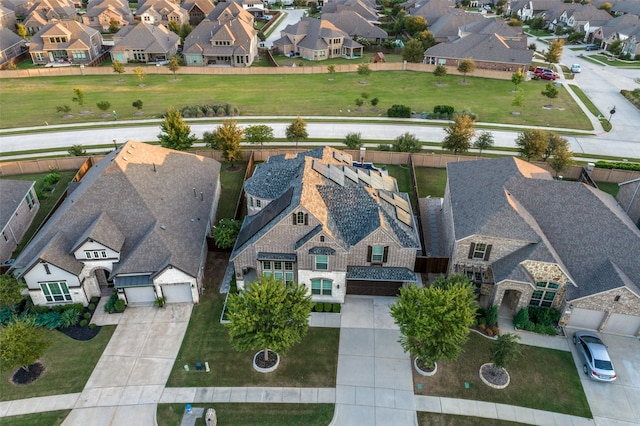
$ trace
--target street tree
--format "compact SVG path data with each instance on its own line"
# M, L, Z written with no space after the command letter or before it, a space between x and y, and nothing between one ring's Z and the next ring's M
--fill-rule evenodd
M521 69L519 69L514 73L513 73L511 77L511 81L515 86L515 90L518 90L518 86L525 80L525 76Z
M525 98L524 97L522 90L517 90L512 101L512 106L520 108L524 105Z
M430 369L435 368L435 363L440 360L453 361L457 359L462 350L462 346L468 338L469 328L474 322L477 310L477 304L474 293L474 288L465 275L453 275L448 278L438 278L430 287L418 287L414 285L400 289L400 295L391 307L391 316L399 327L401 335L400 342L405 351L416 355L418 359L418 364Z
M327 70L333 80L334 77L334 73L335 75L336 69L335 64L331 64L327 66Z
M221 150L223 158L230 163L232 168L234 166L234 162L242 158L242 151L240 146L240 142L244 134L244 129L240 126L239 126L237 121L232 119L225 119L221 125L216 128L213 135L217 148Z
M563 171L573 163L573 153L571 152L568 140L553 132L548 132L547 148L543 156L543 161L547 161L551 167L555 172L556 177Z
M112 63L113 72L117 73L119 76L120 77L124 72L125 74L125 68L123 64L118 60L117 59Z
M395 138L392 144L392 150L398 152L408 152L415 153L421 151L422 147L421 143L415 135L405 132L405 133Z
M304 285L293 283L285 283L272 276L263 275L251 283L243 292L236 294L230 293L227 304L229 337L232 345L237 351L258 350L263 350L265 360L269 360L269 350L283 355L292 346L300 342L307 332L308 328L308 320L312 307L311 297L307 293L307 289Z
M406 61L412 63L420 63L423 61L425 48L424 49L420 40L414 38L406 43L402 51L402 58Z
M452 123L451 121L444 129L446 135L442 143L444 149L452 151L456 154L468 151L472 144L472 140L476 133L474 128L475 122L472 117L466 114L456 114Z
M73 91L74 92L74 96L72 99L73 102L77 102L81 108L84 104L84 91L80 88L74 88Z
M482 131L478 136L473 143L474 148L479 149L479 154L482 155L482 150L491 148L494 144L494 138L492 133L488 131Z
M242 224L240 221L223 217L218 224L213 226L212 231L212 235L218 248L223 249L233 248Z
M142 86L142 84L143 80L146 75L146 72L142 67L138 66L133 69L133 71L136 77L138 78L140 86Z
M24 318L15 318L12 322L0 327L0 366L3 370L21 367L28 372L29 366L36 362L44 353L51 344L49 337L49 333L44 329L36 326L33 318L26 317Z
M174 77L174 82L176 79L175 74L180 68L180 63L178 57L174 55L171 58L168 65L169 70L173 73Z
M476 66L475 61L472 59L469 58L461 60L457 68L458 72L464 73L463 74L463 82L466 83L466 74L471 73L475 70Z
M161 133L157 136L162 146L166 148L184 151L190 148L197 139L193 133L192 135L190 126L186 124L180 112L173 107L170 107L161 124Z
M22 291L25 287L20 284L13 274L6 273L1 275L0 276L0 308L9 307L12 312L16 313L16 305L20 303L23 299Z
M532 158L541 158L546 151L548 143L548 136L546 130L534 129L529 129L520 133L516 139L516 144L519 148L519 154L529 162Z
M359 149L363 144L361 137L361 133L357 132L349 132L351 133L347 133L343 141L343 142L348 148L353 149Z
M267 125L253 125L245 128L245 132L244 136L247 141L252 144L260 144L261 150L263 147L263 143L271 141L274 137L274 133L273 128Z
M447 74L447 70L446 66L445 66L441 64L437 65L433 72L434 76L439 80Z
M132 106L138 110L140 111L142 109L143 105L143 101L139 99L138 99L132 103Z
M370 75L371 71L371 70L368 64L366 63L362 63L358 65L357 72L361 77L365 78Z
M543 56L545 61L551 66L551 64L555 64L559 63L561 58L564 44L564 39L553 39L549 44L548 49L544 52Z
M557 98L559 92L558 90L553 83L547 83L544 90L541 91L541 94L551 99Z
M71 107L68 105L61 105L56 107L56 111L59 113L61 113L64 115L69 114L71 111Z
M298 146L298 142L302 140L303 141L308 138L307 123L299 116L286 128L286 132L285 132L287 140L296 142L296 149Z
M83 156L87 154L86 150L79 144L74 144L68 149L68 153L73 156Z
M553 156L556 150L569 149L569 143L567 139L562 137L556 133L548 131L546 133L547 139L547 143L544 154L543 152L541 156L542 160L546 162L549 158Z

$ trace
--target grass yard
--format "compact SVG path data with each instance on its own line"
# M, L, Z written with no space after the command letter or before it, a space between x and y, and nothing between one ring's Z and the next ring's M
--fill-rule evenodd
M415 167L419 196L421 199L430 195L432 198L443 197L445 192L447 175L446 170L447 169L441 168Z
M222 191L216 214L216 220L219 220L223 218L233 218L235 213L236 204L240 195L243 183L243 179L246 171L247 163L243 162L239 163L234 163L235 170L229 170L230 163L222 163L220 177Z
M512 116L513 84L508 80L500 80L466 77L467 84L461 84L462 77L449 75L439 79L445 84L436 87L436 79L432 73L398 72L374 72L366 78L367 85L359 84L364 79L356 73L335 73L333 81L328 81L327 74L242 76L238 75L182 75L179 81L173 81L173 75L147 75L144 80L145 86L140 88L136 78L132 74L97 76L0 79L0 92L1 128L19 127L36 125L99 121L110 122L112 117L101 119L96 102L108 101L120 120L137 119L132 102L140 98L144 103L145 118L159 117L170 106L181 107L186 105L228 102L239 107L242 116L267 115L271 116L286 115L364 117L382 115L392 104L406 104L416 111L432 111L436 104L451 104L457 111L468 110L479 114L479 122L551 126L587 130L591 130L591 124L564 88L560 88L558 97L552 101L539 94L546 82L534 81L522 83L519 87L523 92L525 103L520 116ZM380 99L377 112L363 107L361 112L356 111L355 101L363 92ZM84 90L85 105L81 107L72 101L74 87ZM61 105L69 105L72 109L73 118L63 119L55 108ZM93 114L79 115L78 110L92 110ZM559 109L544 109L550 102ZM304 94L298 93L295 88L304 87ZM124 82L117 81L122 77Z
M596 182L596 185L597 183L599 189L609 194L615 198L617 195L619 190L619 186L617 183L609 182Z
M620 60L607 55L597 54L595 55L590 55L586 58L592 58L602 62L610 66L625 68L640 68L640 61L632 61Z
M492 426L509 426L524 425L524 423L511 422L509 421L494 419L490 419L478 417L462 416L447 414L420 412L417 413L418 421L419 426L457 426L461 425L468 426L485 426L490 424Z
M26 425L33 426L58 426L63 422L71 410L62 410L58 411L46 412L25 415L6 417L0 418L0 426L22 426Z
M238 352L230 345L227 329L219 322L225 295L218 293L223 271L228 261L228 255L223 253L209 253L205 274L205 282L206 290L198 305L194 306L189 325L180 350L167 384L168 387L222 386L319 387L336 387L336 378L339 335L339 329L327 328L310 328L307 335L300 344L296 345L281 357L280 365L276 371L267 375L255 371L252 366L252 361L255 351ZM212 370L210 374L192 371L186 372L182 366L188 363L192 366L199 361L208 361Z
M296 426L300 425L311 426L327 426L333 418L334 404L253 404L213 403L211 404L194 404L195 407L201 407L206 409L215 408L218 424L223 425L246 426L252 425L269 426ZM186 404L159 404L157 411L158 426L172 426L180 424ZM204 417L196 420L195 426L205 426Z
M60 332L54 330L50 331L53 343L41 359L46 368L41 377L33 383L26 385L14 385L9 381L14 371L3 371L0 375L0 400L4 401L59 394L73 393L82 391L96 364L115 330L115 326L103 326L98 335L89 341L76 341Z
M507 369L511 377L511 383L506 389L500 390L493 389L483 384L479 377L479 367L489 361L491 340L472 332L469 341L465 344L463 353L456 362L439 362L437 373L431 377L423 377L414 372L414 385L423 384L423 389L414 391L418 394L485 401L520 406L583 417L593 418L581 384L579 375L570 352L561 351L523 345L523 356L510 364ZM470 383L470 389L465 389L464 382Z
M60 179L52 192L46 194L46 199L43 195L41 191L44 179L48 173L30 174L14 175L2 177L2 179L23 180L36 181L35 187L40 203L40 209L36 214L31 225L25 234L21 242L13 254L14 259L18 255L35 233L51 210L55 205L59 198L66 189L68 184L75 175L77 171L60 171Z
M365 52L362 58L353 59L341 58L331 58L321 61L313 61L298 57L291 58L283 55L275 55L274 58L279 66L285 66L292 63L296 65L296 67L302 66L307 67L320 67L325 70L330 65L358 65L362 63L372 63L376 52ZM394 62L402 62L403 60L401 54L393 54L385 54L385 62L391 63Z

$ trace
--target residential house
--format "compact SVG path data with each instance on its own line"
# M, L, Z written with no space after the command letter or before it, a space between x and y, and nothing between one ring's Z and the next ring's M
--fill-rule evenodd
M281 38L273 42L273 46L283 55L301 57L308 60L317 61L338 57L355 58L362 57L363 51L363 46L355 41L344 31L325 19L316 19L307 17L301 19L298 23L287 26L281 33Z
M597 9L593 4L587 3L573 10L567 10L561 14L558 24L565 27L570 28L578 32L583 32L586 34L585 41L591 40L595 31L612 19L612 16L604 10Z
M526 21L540 15L544 16L544 12L558 5L562 0L518 0L516 1L507 3L505 14L514 16L523 21Z
M592 42L601 44L602 48L606 48L612 43L618 40L622 40L622 55L628 54L631 58L640 55L640 17L629 14L623 14L612 19L602 26L594 33Z
M189 13L189 24L194 28L201 22L213 11L214 7L212 0L187 0L180 6Z
M44 64L56 62L69 62L82 64L91 62L101 54L103 41L100 33L96 30L82 24L76 21L55 21L47 24L31 38L30 42L29 51L34 64Z
M255 17L260 17L264 15L265 7L264 3L260 0L229 0L235 2L241 6L245 10L251 14Z
M450 258L449 273L466 273L477 287L482 307L503 306L513 313L526 306L540 306L558 309L561 313L560 325L631 335L640 335L640 231L610 195L582 183L554 180L547 171L517 158L509 158L447 163L447 183L443 205L443 241Z
M12 31L6 28L2 28L0 31L0 67L5 65L21 54L27 51L24 39L16 34Z
M331 1L324 3L322 13L335 13L348 10L355 12L368 21L374 24L379 24L379 17L380 17L374 4L369 3L364 0L338 0L334 1Z
M13 266L14 273L26 282L31 298L36 305L53 305L67 303L81 303L86 306L91 297L108 294L115 288L120 298L130 305L152 305L157 297L164 297L167 303L198 302L203 285L203 274L207 251L206 238L210 233L220 193L219 171L221 166L216 160L129 140L97 162L74 187L70 187L66 199L17 258Z
M5 28L11 30L16 30L16 15L14 11L0 4L0 29Z
M69 0L37 0L27 12L26 16L23 22L29 34L34 34L41 30L48 23L56 21L80 21L74 4Z
M567 15L571 13L582 5L578 3L565 3L563 2L542 13L542 16L544 19L546 27L549 31L555 31L557 27L563 28L562 27L566 26ZM562 18L564 21L560 22Z
M31 181L19 180L0 179L0 264L2 264L11 258L13 251L17 248L33 220L40 207L40 204L36 192L34 188L35 182ZM7 31L5 28L1 31Z
M238 288L243 289L259 276L270 275L286 282L296 282L305 285L314 301L343 303L346 294L395 295L404 284L417 282L416 275L413 271L417 252L420 248L419 237L408 194L398 192L395 179L381 172L353 166L351 155L328 147L300 153L273 156L265 163L258 165L252 177L244 183L248 213L244 221L230 258L235 270Z
M87 5L87 9L86 14L82 15L82 23L99 31L106 32L110 29L112 22L117 24L118 28L122 28L126 26L134 23L134 17L132 12L129 8L128 2L124 0L91 0Z
M254 17L235 2L221 3L212 11L209 17L201 22L185 39L183 50L186 66L214 66L237 67L249 67L257 57L258 47L257 31L253 27Z
M170 22L175 22L180 26L189 22L189 15L187 11L174 2L167 0L148 0L136 11L136 18L141 22L154 25L161 25L168 26Z
M469 13L457 9L451 11L446 15L439 18L429 26L429 31L432 32L436 42L440 43L453 41L460 38L460 28L476 22L488 21L483 15L476 13Z
M640 0L624 0L616 2L612 2L611 12L617 15L631 14L635 15L640 16Z
M636 225L640 228L640 178L630 180L619 184L619 190L616 199L621 207Z
M421 16L426 20L428 25L435 23L438 19L451 13L455 7L455 1L451 0L430 0L422 4L416 3L415 8L409 12L411 16Z
M124 64L131 62L151 63L168 60L177 53L180 41L180 37L163 26L157 26L141 22L137 24L124 27L117 33L113 36L114 46L110 52L113 61L117 60Z
M15 16L26 17L34 2L33 0L0 0L0 5L5 8L9 10L14 12Z
M365 39L372 43L383 43L388 37L387 32L364 18L355 11L345 10L335 13L322 13L322 19L328 21L341 30L347 33L352 39Z

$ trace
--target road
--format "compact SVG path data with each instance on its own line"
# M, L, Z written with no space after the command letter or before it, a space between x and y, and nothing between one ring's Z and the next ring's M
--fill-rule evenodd
M306 9L295 9L293 10L282 10L284 17L278 24L276 28L265 41L265 46L269 48L273 47L273 42L277 40L281 37L281 31L289 25L297 24L306 11Z

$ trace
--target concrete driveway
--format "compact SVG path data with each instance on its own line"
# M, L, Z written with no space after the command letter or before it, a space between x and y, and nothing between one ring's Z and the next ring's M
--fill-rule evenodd
M159 401L181 345L188 324L193 304L167 304L165 308L145 307L128 308L121 317L117 328L97 364L74 408L64 422L64 426L106 425L155 425L156 406Z
M575 329L567 329L571 351L573 355L596 425L612 425L627 426L640 424L640 339L603 333L599 335L608 347L609 353L613 361L618 377L616 381L609 383L602 383L588 378L582 371L583 362L571 340Z

